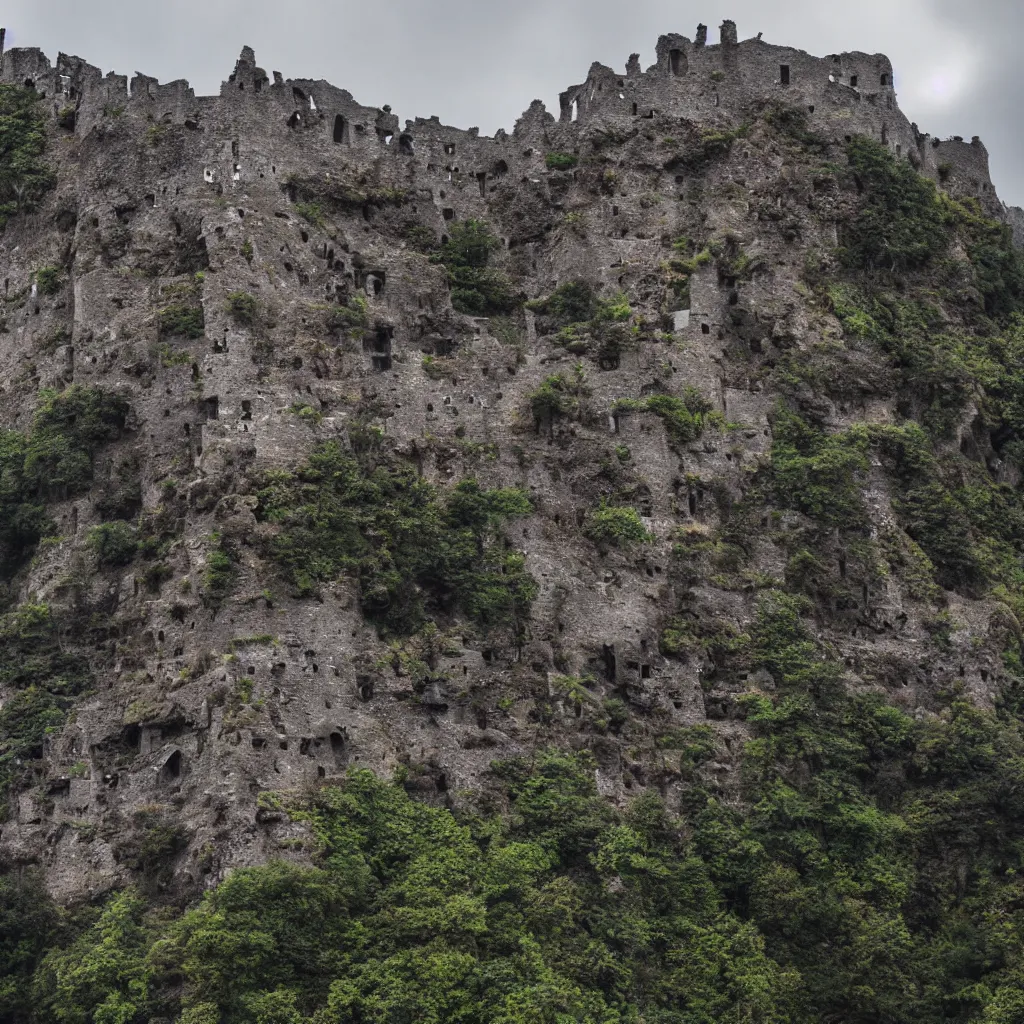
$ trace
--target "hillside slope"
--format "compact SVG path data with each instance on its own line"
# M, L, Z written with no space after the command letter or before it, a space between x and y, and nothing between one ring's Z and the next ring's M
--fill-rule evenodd
M271 80L246 47L219 97L195 97L187 84L106 75L76 58L12 49L0 61L0 651L0 890L0 1019L15 1021L461 1021L1018 1020L1021 1010L1024 537L1024 271L980 141L931 140L898 111L889 61L875 54L810 55L738 37L728 21L718 45L665 35L652 69L601 67L563 94L557 121L538 102L496 139L364 106L326 82Z

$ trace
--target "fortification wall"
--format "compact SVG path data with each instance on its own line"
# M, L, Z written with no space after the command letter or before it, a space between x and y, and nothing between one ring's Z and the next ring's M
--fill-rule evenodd
M112 109L162 125L182 125L205 134L203 174L208 182L243 181L252 173L267 176L299 162L336 161L342 153L347 164L375 171L407 185L435 186L440 209L468 216L473 188L484 194L502 179L528 180L542 171L544 149L577 150L583 130L609 122L622 126L663 114L712 126L736 124L756 108L775 101L807 111L809 128L839 143L858 133L879 140L958 196L976 196L993 215L1003 216L989 173L987 153L979 140L937 140L921 134L897 106L893 67L885 55L853 52L816 57L797 49L769 44L759 37L740 41L734 22L725 21L718 44L706 45L707 29L699 25L695 40L675 33L658 39L655 63L642 72L637 54L630 58L623 73L595 62L585 81L562 92L557 124L538 100L522 115L511 135L501 131L493 138L441 124L438 118L406 120L404 130L392 110L362 106L348 92L323 81L270 79L247 46L217 97L196 97L186 80L162 84L147 76L104 75L80 58L59 55L55 68L38 49L12 49L0 58L0 81L30 85L51 102L56 117L73 108L79 133L86 134ZM458 193L463 210L451 205L449 193ZM242 136L247 137L246 158L241 154Z

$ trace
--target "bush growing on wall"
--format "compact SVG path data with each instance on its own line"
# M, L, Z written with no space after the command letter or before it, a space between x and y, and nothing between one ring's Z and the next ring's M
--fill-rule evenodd
M349 573L358 580L364 614L385 629L404 634L415 631L429 615L461 613L485 627L500 626L520 630L537 586L526 570L523 557L505 543L498 529L504 521L531 513L529 496L516 488L484 490L473 480L464 480L449 492L437 489L397 460L363 464L343 451L335 441L317 446L304 466L295 473L269 473L259 497L259 517L281 528L271 543L271 551L300 595L314 594L317 585Z
M483 221L471 220L450 224L448 241L444 242L433 259L444 267L448 276L453 306L457 311L471 315L486 316L508 313L520 305L520 301L513 291L511 283L505 274L489 266L493 254L502 245Z
M42 158L46 148L45 127L40 99L33 90L4 84L0 86L0 231L4 228L10 218L23 211L32 211L55 184L57 178Z

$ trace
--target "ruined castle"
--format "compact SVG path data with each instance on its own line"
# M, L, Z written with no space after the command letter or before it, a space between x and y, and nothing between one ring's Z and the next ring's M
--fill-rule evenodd
M699 26L694 40L675 33L658 38L655 63L644 72L635 53L621 72L595 62L584 83L562 92L557 121L535 100L508 135L500 130L494 139L440 124L437 117L401 121L391 110L360 106L349 93L324 81L286 80L276 71L270 79L247 46L217 97L197 97L184 79L163 85L148 76L107 75L78 57L59 54L55 67L38 48L16 48L3 54L2 81L31 85L52 102L55 111L73 105L80 132L89 133L107 108L117 106L155 123L180 125L203 134L203 181L224 187L278 174L277 163L286 166L289 142L300 143L306 160L333 158L332 146L342 146L345 160L370 164L391 153L402 178L412 181L476 179L483 195L505 175L525 176L536 170L545 132L563 141L592 123L626 124L660 114L714 123L717 117L745 110L752 102L774 100L807 109L812 127L840 138L861 134L880 140L926 175L942 178L959 192L976 196L990 206L995 202L985 149L979 138L941 140L922 133L897 106L893 68L887 57L856 52L817 57L755 38L739 41L736 24L728 20L721 25L719 44L707 45L707 26ZM263 152L255 137L269 141L271 134L281 154ZM248 148L241 148L247 135L255 136Z
M49 513L59 530L11 585L10 603L94 610L93 685L47 744L38 778L15 794L0 842L6 860L44 865L53 890L70 901L131 880L118 844L141 808L162 807L187 838L172 856L181 885L210 885L231 868L276 856L301 828L258 802L260 792L316 785L359 763L385 774L406 763L423 796L441 801L474 787L492 761L552 743L592 744L600 760L599 789L613 799L656 785L671 805L684 786L641 724L627 740L585 730L589 705L560 696L555 680L572 675L593 680L595 700L619 698L645 723L715 723L730 744L742 742L743 726L731 709L751 679L718 674L705 658L667 656L658 642L667 620L679 615L743 623L752 615L751 590L719 577L694 587L673 578L673 545L681 527L709 536L748 491L754 468L768 457L776 395L765 380L779 353L810 351L843 335L835 315L809 301L801 276L811 254L833 250L843 200L836 185L763 128L736 133L767 109L794 109L826 147L865 135L997 220L1012 221L992 185L983 143L925 136L899 109L888 58L853 52L820 57L739 35L727 20L718 43L666 34L646 72L635 54L621 71L598 64L561 96L557 117L537 101L495 138L369 106L329 83L266 74L247 46L217 96L197 97L187 82L107 74L76 57L15 48L2 53L0 82L33 89L44 101L57 186L38 210L12 219L0 241L4 333L0 334L0 419L6 429L28 430L41 390L83 385L121 394L130 405L122 436L97 456L96 480L123 474L138 484L138 512L167 519L159 573L95 567L85 539L104 520L95 493L52 501ZM448 644L422 687L361 613L350 580L326 585L315 600L286 592L263 557L251 478L299 465L317 440L342 436L357 419L438 488L467 477L528 492L536 511L508 534L539 586L524 645L508 645L466 629L461 645ZM499 242L493 259L530 301L576 279L628 299L639 344L593 362L566 350L527 307L511 341L494 320L453 311L444 271L410 240L444 244L454 223L488 222ZM983 702L1000 680L999 654L981 645L923 655L923 614L893 577L855 579L842 561L843 583L855 596L829 620L829 637L854 672L867 671L869 634L910 653L900 664L900 699L911 709L954 673ZM637 553L596 552L579 528L609 490L627 494L654 539ZM730 429L678 448L643 399L696 389ZM585 360L587 413L535 428L529 398L546 378ZM744 273L697 260L684 290L666 281L666 258L680 237L744 247ZM832 427L894 418L895 399L865 388L846 397L814 396L818 416ZM195 292L205 318L201 335L168 345L159 320L168 296ZM214 535L233 548L235 590L216 610L199 596ZM325 341L322 306L365 301L369 325L363 338ZM785 560L768 540L769 511L745 555L763 576L784 576ZM357 182L327 219L303 211L303 187ZM681 148L732 132L728 153L695 169ZM228 312L240 292L267 311L260 332ZM879 531L894 522L884 487L875 481L871 500ZM964 620L983 621L986 602L949 595ZM39 267L60 266L64 285L49 295L39 288Z

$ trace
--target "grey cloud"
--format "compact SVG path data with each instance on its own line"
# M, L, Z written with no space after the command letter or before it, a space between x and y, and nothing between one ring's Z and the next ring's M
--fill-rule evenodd
M643 64L652 63L657 36L670 30L692 35L699 20L710 24L712 39L722 18L734 17L744 38L762 31L767 39L822 54L848 49L887 52L896 67L904 112L932 135L982 135L992 155L993 176L1003 200L1024 205L1024 136L1016 130L1017 111L1024 99L1024 69L1015 52L1024 22L1020 0L873 0L710 0L699 5L661 0L528 0L502 4L478 0L274 0L177 0L161 4L122 0L7 0L1 17L9 29L9 45L40 46L53 58L58 50L78 54L106 70L141 71L164 80L187 77L199 93L216 92L244 43L254 46L261 65L291 77L326 78L368 104L390 104L400 117L439 115L446 122L489 132L510 126L535 97L555 107L559 91L584 79L592 60L622 68L630 52L639 52ZM962 92L946 104L910 102L935 69L971 50L984 55Z
M937 13L951 25L964 46L973 45L984 54L969 88L932 129L934 134L980 135L990 152L993 179L1004 202L1024 206L1024 135L1019 128L1024 102L1024 68L1020 56L1020 40L1024 30L1024 8L1018 0L983 0L969 4L962 0L936 0Z

